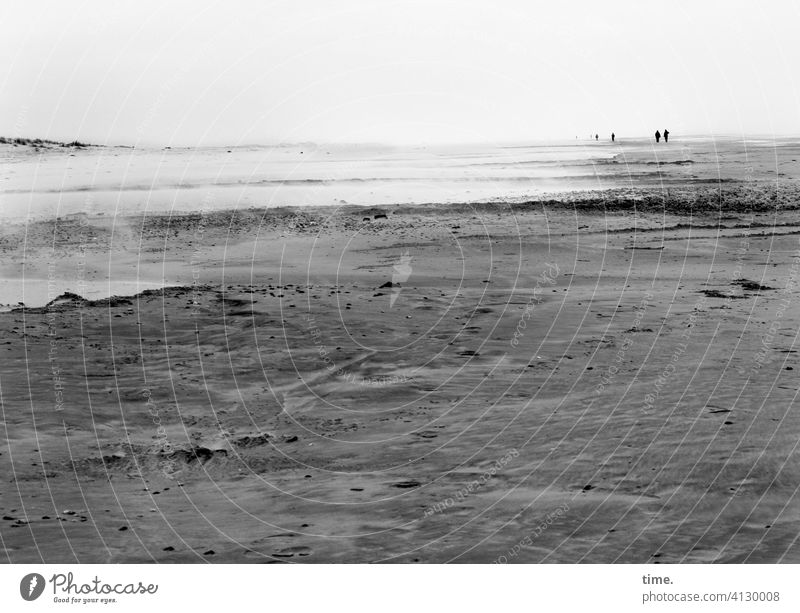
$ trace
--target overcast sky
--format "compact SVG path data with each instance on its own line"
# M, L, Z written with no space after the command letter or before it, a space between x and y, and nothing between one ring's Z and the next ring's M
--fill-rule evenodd
M0 41L0 134L109 143L185 145L293 142L496 142L583 137L591 133L643 136L666 127L673 133L800 135L800 2L533 2L290 0L283 2L147 2L47 2L4 0L0 12L3 34Z

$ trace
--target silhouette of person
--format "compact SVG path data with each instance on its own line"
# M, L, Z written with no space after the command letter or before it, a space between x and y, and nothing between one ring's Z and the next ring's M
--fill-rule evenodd
M615 135L612 131L611 138L612 142L616 141L615 140Z
M669 132L667 129L665 129L663 135L666 144L667 141L668 143Z
M599 135L597 134L595 134L595 139L598 140L599 140Z
M657 130L655 133L655 139L657 143L660 141L661 135L659 131Z

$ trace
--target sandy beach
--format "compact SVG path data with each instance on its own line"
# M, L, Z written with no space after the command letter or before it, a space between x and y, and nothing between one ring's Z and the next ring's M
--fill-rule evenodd
M702 170L678 148L647 178L629 170L593 170L597 185L558 190L548 181L537 195L487 201L419 201L420 191L393 202L377 198L306 206L256 206L257 194L232 207L215 191L213 207L202 206L203 190L195 187L195 211L163 209L102 196L117 183L83 185L94 195L90 207L52 211L54 187L11 186L4 199L17 204L0 231L2 285L0 397L6 444L0 447L2 559L13 563L129 562L558 562L800 562L798 368L800 221L795 143L750 150L747 163L718 150ZM96 152L6 152L8 173L30 156L91 158Z

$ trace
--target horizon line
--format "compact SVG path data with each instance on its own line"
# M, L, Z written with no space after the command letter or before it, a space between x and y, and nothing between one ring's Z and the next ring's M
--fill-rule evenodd
M83 145L97 147L184 149L216 148L279 147L313 146L319 148L325 146L373 147L377 146L407 148L419 147L487 145L524 147L528 144L562 144L574 142L610 142L610 132L598 140L591 136L528 139L464 140L416 142L406 141L377 140L369 141L347 141L313 140L303 139L295 141L273 141L232 143L220 141L200 145L178 144L150 141L121 141L100 143L91 141L84 141L79 138L61 141L51 137L7 136L0 135L0 139L7 141L19 140L26 141L26 145L36 141L43 143L67 146L77 142ZM777 140L800 139L800 134L736 133L686 133L679 136L670 131L672 139L682 138L689 139L764 139ZM653 135L620 135L615 133L617 143L621 140L635 141L640 140L653 140ZM7 142L1 144L15 144Z

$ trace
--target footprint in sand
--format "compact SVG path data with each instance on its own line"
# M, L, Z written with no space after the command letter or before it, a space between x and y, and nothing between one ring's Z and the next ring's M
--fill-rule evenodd
M422 431L411 433L415 436L417 436L421 438L436 438L438 435L438 433L429 430L426 430Z

